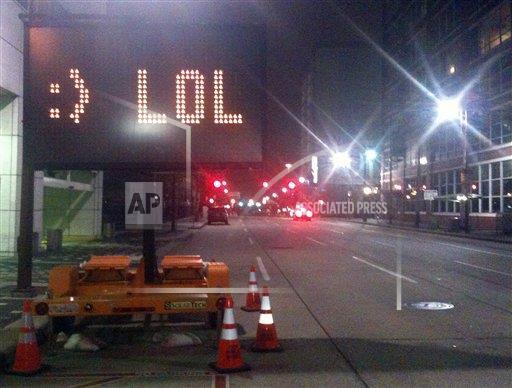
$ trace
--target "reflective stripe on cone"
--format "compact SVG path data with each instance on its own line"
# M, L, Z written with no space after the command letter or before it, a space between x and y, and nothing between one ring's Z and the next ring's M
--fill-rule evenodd
M231 297L227 297L224 306L224 315L221 334L219 339L217 361L209 364L215 370L220 373L226 373L244 371L250 370L250 366L244 362L241 353L241 348L238 336L237 329L234 317L233 306L233 301Z

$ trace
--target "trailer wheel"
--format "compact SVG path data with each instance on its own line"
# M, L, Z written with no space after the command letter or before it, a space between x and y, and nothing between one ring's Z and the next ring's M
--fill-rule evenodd
M51 320L52 333L55 334L62 332L66 333L68 335L73 333L74 329L75 317L73 316L66 316L62 317L52 317Z

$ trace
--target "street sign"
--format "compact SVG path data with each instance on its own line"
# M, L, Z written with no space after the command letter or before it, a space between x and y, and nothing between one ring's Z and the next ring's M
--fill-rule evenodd
M432 201L433 200L437 197L438 197L438 191L436 190L425 190L424 193L424 200Z
M125 224L127 229L152 229L161 228L163 221L163 205L162 201L163 195L163 182L125 182Z

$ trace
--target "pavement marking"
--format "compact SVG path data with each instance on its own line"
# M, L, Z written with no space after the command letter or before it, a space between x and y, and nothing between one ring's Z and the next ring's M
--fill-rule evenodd
M261 273L265 281L269 281L270 279L270 277L265 267L261 257L257 256L256 259Z
M16 310L14 310L9 313L13 314L22 314L22 311Z
M16 286L17 284L17 283L13 281L14 282L0 282L0 288L5 287ZM44 282L34 282L33 281L32 286L40 287L44 287L48 286L48 283Z
M251 245L254 245L254 241L250 238L252 237L248 237L249 241Z
M402 279L409 281L409 282L417 284L417 281L397 273L386 269L375 264L355 256L352 256L355 260L359 261L368 265L372 267L380 270L386 273L396 277Z
M472 267L483 270L500 274L507 276L512 276L512 274L510 273L499 271L484 267L463 262L455 260L454 261L454 262L467 266Z
M338 234L344 235L344 232L335 230L336 229L329 229L330 231Z
M482 253L490 254L500 256L508 256L508 255L504 253L500 253L489 251L472 248L467 247L460 245L453 244L441 242L437 242L435 243L440 244L450 246L457 248L469 250L477 252ZM424 242L426 242L422 240L418 240Z
M395 247L394 245L378 241L377 240L373 240L373 242L378 244L393 248Z
M7 304L8 303L0 302L0 306L6 306Z
M325 243L314 239L309 237L307 237L307 239L316 243L324 246L329 245Z

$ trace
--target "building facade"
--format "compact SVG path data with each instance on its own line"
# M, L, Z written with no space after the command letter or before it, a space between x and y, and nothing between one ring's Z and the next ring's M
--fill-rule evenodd
M13 253L16 249L16 240L19 228L21 167L22 163L22 150L23 130L22 126L23 104L23 23L19 15L26 12L26 2L8 0L0 2L0 153L0 252L8 254Z
M393 195L393 214L423 222L432 222L442 227L451 218L458 216L466 198L469 202L471 227L488 229L499 228L504 215L512 212L512 67L511 0L468 1L452 0L448 1L428 0L400 1L386 1L383 21L384 49L401 67L389 63L384 67L383 124L388 137L382 158L381 186ZM461 123L456 120L446 123L437 121L437 100L460 95L461 111L467 114L467 135L462 129ZM432 201L423 200L423 190L438 190L438 197ZM467 174L463 156L467 150ZM469 180L465 191L464 176Z
M16 254L20 220L21 179L23 158L23 74L24 24L21 16L28 12L29 1L4 0L0 2L0 256L12 257ZM99 237L102 231L102 213L103 173L99 171L36 171L34 175L34 219L35 245L39 245L40 241L44 239L49 229L61 229L64 236L80 236Z

